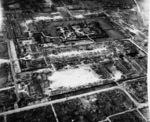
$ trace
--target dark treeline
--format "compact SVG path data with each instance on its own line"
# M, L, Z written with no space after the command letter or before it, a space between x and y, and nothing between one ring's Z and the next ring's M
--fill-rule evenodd
M9 6L10 5L18 4L22 10L29 9L35 10L36 11L41 10L41 4L46 2L43 0L5 0L7 1L3 0L2 3L2 5L5 10L9 10L10 9Z

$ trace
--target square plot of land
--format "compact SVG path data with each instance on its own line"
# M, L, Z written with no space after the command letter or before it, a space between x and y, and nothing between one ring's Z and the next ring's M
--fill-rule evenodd
M50 79L48 80L52 81L52 84L49 86L53 89L58 89L60 87L64 87L68 88L72 87L73 88L84 85L88 85L90 83L98 82L99 80L99 76L95 74L93 70L89 67L81 67L79 68L73 69L69 69L61 71L58 71L54 72L54 74L48 78Z
M0 58L7 59L9 59L8 50L7 43L4 42L0 44Z
M0 62L6 61L8 63L1 63L0 66L0 88L5 88L13 85L13 81L12 77L10 64L9 64L7 60L1 60L0 58Z
M10 89L1 91L0 92L0 113L3 112L7 111L12 110L14 109L14 105L17 100L17 98L15 93L15 89L13 88Z
M104 120L109 116L113 114L115 114L131 109L135 108L135 105L123 91L118 89L113 89L115 90L109 90L94 94L81 97L70 100L65 101L58 103L53 104L58 118L59 122L65 122L76 121L81 118L79 117L81 116L84 120L85 121L92 122L96 122ZM137 120L136 122L138 122Z
M150 113L149 108L144 108L140 109L140 111L148 121L149 122L150 122Z
M125 82L124 85L125 88L137 102L142 103L147 103L148 101L148 94L147 85L147 81L146 80L148 79L144 78L140 78L142 79L133 80L135 81Z
M111 122L146 122L140 114L136 111L131 111L133 112L127 112L123 114L118 115L110 118Z
M54 116L54 114L52 110L51 106L44 106L46 107L41 107L29 110L23 111L16 113L12 113L14 114L7 115L7 122L12 122L13 119L13 122L56 122L56 120Z
M111 37L114 39L123 39L124 37L122 34L114 30L106 30L106 33Z

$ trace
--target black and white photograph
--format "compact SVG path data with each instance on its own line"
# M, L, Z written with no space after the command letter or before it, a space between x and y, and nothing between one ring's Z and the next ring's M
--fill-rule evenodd
M0 0L0 122L150 122L150 113L149 108L150 104L150 78L149 49L150 49L149 42L149 12L150 0Z

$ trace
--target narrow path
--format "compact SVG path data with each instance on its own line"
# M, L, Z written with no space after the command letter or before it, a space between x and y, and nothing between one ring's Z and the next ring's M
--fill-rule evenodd
M59 120L58 120L56 112L54 107L51 103L52 110L54 114L56 121L57 122L59 122Z
M147 121L146 117L137 109L137 112L143 117L145 121Z
M15 87L15 91L18 101L19 99L18 88L17 84L17 80L15 76L15 71L14 70L12 61L10 61L11 69L12 75L14 82ZM7 40L7 44L8 48L9 58L12 59L11 51L10 48L11 50L10 45L10 40ZM18 108L17 104L16 107Z

